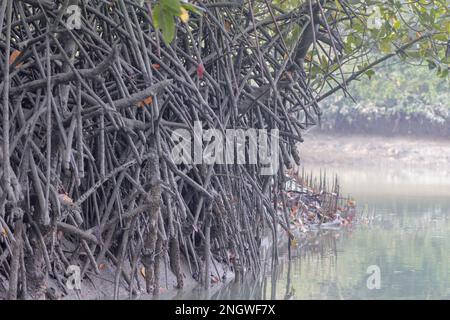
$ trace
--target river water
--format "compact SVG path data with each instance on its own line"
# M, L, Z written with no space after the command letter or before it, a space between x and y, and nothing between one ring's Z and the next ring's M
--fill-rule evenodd
M258 279L252 279L242 284L235 284L217 294L216 298L237 299L241 298L270 299L450 299L450 171L439 166L427 165L410 167L404 163L400 163L395 166L386 166L381 162L371 161L370 165L353 165L327 164L326 169L329 176L338 174L343 194L349 194L356 200L359 213L359 222L353 227L310 234L306 243L292 249L293 260L289 261L285 254L274 268L267 267L267 271ZM316 164L307 164L305 168L318 174L322 167Z
M450 176L440 170L427 169L374 167L364 168L341 168L337 170L343 190L356 199L360 213L359 223L352 228L338 231L329 231L317 236L317 248L300 250L300 257L292 261L289 280L289 262L282 262L276 277L268 279L269 283L276 278L277 288L274 295L272 285L268 286L270 293L266 290L266 298L282 299L287 297L300 299L450 299ZM379 289L374 288L374 282L367 283L368 279L375 281L372 275L373 266L379 270Z
M316 233L307 233L307 238L291 248L292 260L287 257L287 245L280 249L281 255L277 264L271 265L269 258L264 271L259 277L245 279L243 283L233 283L209 294L191 294L189 298L212 299L450 299L450 142L400 140L371 137L361 138L310 137L310 144L304 143L303 154L305 171L316 176L325 171L329 177L338 175L343 197L349 195L356 200L359 220L355 225L337 230L322 230ZM321 150L325 150L326 154L320 154Z

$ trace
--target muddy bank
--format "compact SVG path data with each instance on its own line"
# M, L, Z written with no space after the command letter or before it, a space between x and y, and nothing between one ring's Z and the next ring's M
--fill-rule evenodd
M427 137L431 139L435 137L444 138L450 137L450 119L447 117L443 117L436 121L436 119L429 119L424 115L398 113L393 115L382 116L375 113L368 115L354 115L350 118L339 114L335 115L328 115L322 126L322 132L342 134L364 134L386 136L399 136L422 137Z
M299 151L306 171L317 175L321 171L326 170L327 175L338 175L343 194L352 196L360 207L368 197L380 197L389 198L396 201L400 196L413 201L427 197L434 197L445 198L450 196L450 141L442 139L438 140L404 138L394 137L390 138L378 136L344 135L326 135L310 132L305 137L305 142L299 145Z
M118 289L119 293L119 299L149 300L160 299L164 300L185 299L207 299L235 279L235 273L225 265L213 259L213 266L211 274L211 285L207 291L194 277L187 262L183 258L180 267L184 283L183 289L177 289L177 277L170 269L168 265L163 263L159 276L160 281L159 294L155 295L147 293L145 289L145 269L141 268L135 274L135 278L133 281L133 290L129 291L129 285L126 279L122 280ZM86 278L81 282L81 290L68 290L67 294L57 293L54 298L65 300L73 300L77 299L86 300L109 300L114 298L115 269L108 263L101 266L99 274L89 273ZM131 269L129 265L124 265L125 274L130 274Z
M359 166L367 165L374 166L387 166L392 167L399 166L418 167L425 168L430 167L437 168L448 172L450 169L450 140L446 139L409 138L405 137L388 137L373 135L351 135L325 134L312 131L304 135L305 142L299 145L300 155L304 165L322 165Z

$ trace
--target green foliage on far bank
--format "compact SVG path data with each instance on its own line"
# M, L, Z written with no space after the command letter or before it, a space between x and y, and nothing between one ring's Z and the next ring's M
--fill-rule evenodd
M341 92L329 98L322 106L324 113L324 127L334 130L367 133L375 130L375 126L379 127L379 132L411 134L434 133L438 135L449 132L447 127L450 120L450 79L440 77L435 73L429 72L429 65L414 65L404 64L397 59L387 62L372 75L370 80L364 79L352 83L349 87L350 96L346 96Z

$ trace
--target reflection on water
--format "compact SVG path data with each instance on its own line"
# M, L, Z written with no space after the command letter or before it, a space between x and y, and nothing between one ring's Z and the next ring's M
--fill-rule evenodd
M259 279L248 279L242 284L233 284L216 293L212 298L223 299L256 298L271 299L450 299L450 178L438 172L415 171L411 169L372 169L339 168L338 172L343 191L352 195L357 201L362 215L359 223L351 229L322 231L315 235L311 233L305 243L301 243L292 251L296 257L289 261L283 256L276 267L269 271L270 265ZM381 289L368 290L366 282L368 277L367 268L372 265L379 266L381 273Z

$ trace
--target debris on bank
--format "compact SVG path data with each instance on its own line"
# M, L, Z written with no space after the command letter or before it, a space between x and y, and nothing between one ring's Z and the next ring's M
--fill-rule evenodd
M297 171L289 171L286 175L287 181L283 195L286 200L286 206L279 202L278 209L279 214L284 215L287 213L287 217L289 221L289 229L292 237L297 234L319 229L337 229L352 225L356 220L356 204L354 200L349 197L341 197L338 180L335 176L331 183L329 183L325 174L320 174L319 181L311 175L305 175L304 170L300 173Z

